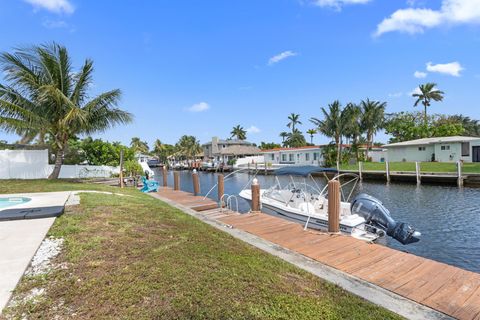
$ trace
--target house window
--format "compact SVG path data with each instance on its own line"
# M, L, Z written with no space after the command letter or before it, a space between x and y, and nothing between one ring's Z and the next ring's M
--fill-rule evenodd
M272 152L271 156L271 160L275 160L275 156Z
M313 155L314 159L313 157L314 161L316 161L318 160L318 153L315 152Z
M287 155L286 154L282 154L282 161L285 162L287 161Z
M310 160L310 155L311 154L307 153L305 155L305 160L308 161Z
M289 154L289 160L290 162L294 162L294 154Z
M461 147L461 152L462 156L469 156L470 154L470 143L468 142L462 142Z
M300 154L297 154L297 160L300 160Z
M418 147L418 150L421 151L425 151L426 149L426 147L422 146L424 147Z
M442 145L441 148L441 150L450 150L450 146L448 145Z

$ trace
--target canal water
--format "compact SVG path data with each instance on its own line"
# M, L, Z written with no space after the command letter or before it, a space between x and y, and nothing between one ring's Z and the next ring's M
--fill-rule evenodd
M392 216L395 220L409 223L422 233L420 242L404 246L390 237L387 241L387 246L445 263L476 272L480 272L480 189L470 188L459 188L451 186L427 185L416 185L399 183L363 182L358 184L354 191L354 195L360 193L367 193L381 200L390 211ZM225 180L225 193L236 195L248 184L252 176L245 173L237 173ZM205 195L217 181L216 174L211 173L199 172L201 194ZM183 171L180 178L181 190L193 192L191 172ZM262 187L273 185L275 177L261 175L257 177ZM246 212L250 209L247 202L238 197L239 212ZM218 190L214 189L209 197L216 200ZM173 173L169 171L169 185L173 186ZM321 178L315 179L319 185L325 185L326 181ZM162 182L161 172L157 171L155 177Z

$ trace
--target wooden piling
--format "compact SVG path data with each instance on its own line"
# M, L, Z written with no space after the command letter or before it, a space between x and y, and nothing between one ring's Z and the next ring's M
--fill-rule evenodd
M176 191L180 190L180 173L178 171L174 171L174 190Z
M168 173L166 165L164 165L163 168L162 172L163 182L163 186L166 187L168 186Z
M251 211L254 212L259 212L260 210L260 186L258 183L257 179L254 179L251 186L251 194L252 198L251 205Z
M362 180L363 180L362 173L363 166L363 162L359 161L358 163L359 179Z
M387 182L390 182L390 170L389 163L390 162L386 161L386 176Z
M458 187L463 187L464 183L464 181L462 175L462 163L461 161L457 161L457 183Z
M200 188L199 177L197 172L195 168L192 173L192 179L194 194L196 196L200 194Z
M330 180L328 183L328 231L334 233L338 233L340 229L339 230L340 209L341 205L340 198L340 184L338 180Z
M419 162L415 162L416 178L417 184L421 184L421 177L420 168L420 164Z
M217 179L218 198L219 203L221 201L224 194L224 176L223 174L219 174L217 177L218 181Z

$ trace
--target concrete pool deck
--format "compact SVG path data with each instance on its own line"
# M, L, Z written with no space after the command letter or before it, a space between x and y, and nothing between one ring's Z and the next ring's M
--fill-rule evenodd
M43 240L56 219L52 217L50 218L13 220L11 221L0 221L0 314L10 299L13 291L25 272ZM31 197L32 201L7 208L26 208L56 206L64 206L73 192L50 192L48 193L1 194L0 196L16 197L14 196Z

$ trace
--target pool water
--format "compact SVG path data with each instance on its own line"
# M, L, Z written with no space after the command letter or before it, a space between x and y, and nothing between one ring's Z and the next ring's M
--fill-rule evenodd
M0 197L0 210L3 209L20 204L26 203L32 200L30 199L32 198L22 197Z

